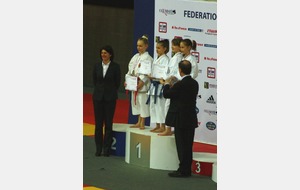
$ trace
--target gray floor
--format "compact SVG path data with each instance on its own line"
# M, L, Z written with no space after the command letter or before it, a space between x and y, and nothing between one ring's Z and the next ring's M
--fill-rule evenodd
M191 178L172 178L167 175L169 171L152 169L133 165L126 163L124 157L115 156L105 157L94 157L95 150L94 139L95 138L83 136L83 184L100 188L107 190L186 190L217 190L217 183L211 180L212 177L196 175L193 174ZM83 93L93 93L93 87L83 87ZM128 98L125 93L119 92L119 99L126 99Z
M94 138L83 136L83 184L109 190L186 190L217 190L217 183L211 180L211 177L207 176L202 176L193 174L191 178L172 178L167 175L169 171L151 169L126 163L124 157L115 156L105 157L95 157L94 154L95 153Z

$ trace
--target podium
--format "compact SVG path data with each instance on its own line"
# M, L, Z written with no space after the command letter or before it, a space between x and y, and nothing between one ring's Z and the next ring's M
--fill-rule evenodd
M217 154L213 153L197 152L193 152L193 156L192 171L193 173L201 175L210 176L212 177L212 180L216 182L217 176Z
M113 131L112 135L113 137L113 141L111 147L111 154L113 155L120 156L124 157L125 155L126 131L128 127L129 129L130 124L127 124L113 123Z
M217 162L213 164L212 169L212 180L217 183Z
M158 133L149 132L151 128L147 127L146 129L142 130L138 128L130 128L131 124L123 124L113 123L113 143L111 149L113 155L120 156L125 156L125 162L131 164L139 166L146 167L154 169L167 170L177 170L179 163L175 141L174 135L170 136L158 136ZM193 152L192 172L195 174L202 175L211 176L213 181L217 182L217 154L213 153L197 152Z
M135 165L144 167L148 167L153 169L170 170L177 170L179 163L174 136L160 136L156 133L150 132L150 128L148 128L141 130L138 128L127 128L126 135L125 162Z

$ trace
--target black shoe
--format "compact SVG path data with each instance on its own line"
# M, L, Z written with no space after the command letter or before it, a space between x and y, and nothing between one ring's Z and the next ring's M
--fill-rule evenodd
M101 152L96 152L95 155L96 157L100 157L101 156Z
M103 154L105 157L109 157L110 156L109 153L105 153Z
M189 174L185 174L179 171L174 171L167 174L171 177L190 177L191 176L190 172Z

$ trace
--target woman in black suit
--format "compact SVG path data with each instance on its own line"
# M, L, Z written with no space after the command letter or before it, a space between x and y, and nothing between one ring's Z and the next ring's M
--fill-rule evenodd
M191 172L192 158L193 150L192 150L194 139L195 128L198 127L198 123L196 109L196 100L199 88L198 82L191 77L190 75L192 67L191 63L187 60L182 60L179 64L179 72L181 77L182 77L181 81L176 82L172 87L168 83L169 80L166 81L163 92L163 96L166 98L170 98L170 106L167 114L165 123L169 126L174 126L174 130L176 146L179 160L179 166L178 170L170 173L169 174L170 177L187 177L191 176Z
M95 120L95 137L96 151L95 156L101 156L103 148L103 152L104 156L109 156L112 142L112 131L113 119L115 111L116 105L116 101L118 97L118 89L120 85L121 79L120 65L113 61L114 53L112 47L107 45L100 49L101 61L95 64L93 72L93 80L94 88L93 97L93 101ZM103 128L105 125L105 133L103 139Z

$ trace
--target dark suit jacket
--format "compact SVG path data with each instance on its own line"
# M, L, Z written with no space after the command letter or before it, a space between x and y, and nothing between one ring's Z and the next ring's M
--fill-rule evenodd
M115 62L111 61L111 62L104 78L103 77L103 72L102 61L99 61L101 62L95 64L93 72L93 80L94 88L93 99L96 100L103 100L107 101L116 100L118 97L118 89L120 85L121 81L121 73L119 64Z
M196 110L196 100L199 88L198 82L189 76L186 76L180 81L176 83L170 89L170 85L165 85L163 92L163 96L166 98L170 98L170 106L167 115L166 121L168 120L168 116L173 118L171 120L175 121L174 123L174 127L183 128L194 128L198 127L198 122ZM168 125L167 121L166 124Z

